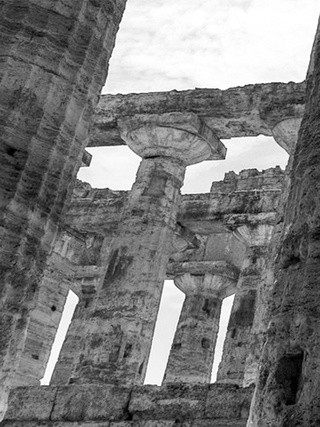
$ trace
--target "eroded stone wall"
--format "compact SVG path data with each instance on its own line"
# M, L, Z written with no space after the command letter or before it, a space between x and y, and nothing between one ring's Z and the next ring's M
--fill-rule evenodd
M126 1L122 0L95 1L79 0L44 1L40 0L4 0L0 6L0 44L1 56L0 79L1 138L0 151L1 170L0 175L0 286L1 291L0 314L0 365L1 369L0 386L0 414L4 409L7 392L19 363L30 312L37 298L40 281L64 205L72 190L72 185L82 160L89 122L106 78L109 60Z
M35 427L39 425L57 427L131 427L172 427L178 425L182 427L245 427L248 414L253 388L245 388L241 389L233 385L203 385L174 384L160 387L154 386L133 387L100 385L63 387L44 387L18 388L11 392L10 403L5 420L1 423L1 427Z
M319 119L320 79L320 27L318 28L307 78L307 95L306 110L301 126L292 164L288 197L284 213L284 226L275 271L275 279L270 302L271 321L267 333L268 338L263 353L259 378L250 418L249 426L317 426L320 422L320 405L318 389L320 384L319 369L319 298L319 179L319 135L320 123Z

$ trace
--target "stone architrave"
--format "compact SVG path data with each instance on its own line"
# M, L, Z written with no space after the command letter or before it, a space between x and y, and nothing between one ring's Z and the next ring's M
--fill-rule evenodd
M261 353L261 342L252 344L251 338L252 328L257 310L260 310L259 303L265 277L267 273L269 248L268 248L273 232L273 225L265 224L258 225L241 225L237 227L235 233L247 246L246 255L241 269L228 325L227 334L225 340L222 358L219 367L217 375L217 382L222 383L236 384L240 386L243 386L246 369L248 370L246 377L247 385L255 381L256 377L257 364ZM251 351L253 354L251 364L247 364L247 358Z
M131 149L143 158L137 173L136 180L131 190L122 214L119 230L113 244L105 278L92 310L81 352L82 357L70 381L80 383L141 384L144 379L160 300L172 243L180 197L180 188L183 183L186 166L205 160L224 158L225 148L208 127L201 122L195 114L166 114L161 116L140 117L136 116L127 121L119 123L123 138Z
M0 49L1 53L0 76L0 109L1 113L0 132L0 359L0 417L5 408L8 390L20 361L30 314L36 301L40 282L64 206L72 190L72 186L81 163L88 133L89 122L107 75L108 65L125 5L127 0L108 1L66 0L47 1L39 0L2 0L0 7Z
M182 263L183 270L189 271L175 277L174 283L186 295L176 330L162 384L173 382L196 383L210 383L215 348L219 327L220 315L223 299L234 293L239 272L227 262L215 262Z

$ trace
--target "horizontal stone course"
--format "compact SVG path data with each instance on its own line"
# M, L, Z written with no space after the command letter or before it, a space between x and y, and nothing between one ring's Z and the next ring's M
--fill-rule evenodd
M224 426L244 426L248 414L253 387L242 389L234 385L216 384L211 385L172 383L161 387L152 385L137 387L119 387L104 385L100 386L76 385L60 387L43 386L39 387L22 387L12 390L9 401L9 407L4 420L0 425L2 427L67 427L149 427L158 426L169 427L174 426L189 427L211 426L215 427Z
M43 422L32 421L28 422L14 421L8 421L4 424L8 427L44 427L48 426L53 427L246 427L246 420L243 419L231 420L222 419L218 420L213 420L197 419L199 420L180 422L177 420L157 420L135 421L109 422Z
M129 407L129 411L133 415L133 419L186 419L204 418L208 385L194 385L179 383L172 383L161 387L155 386L134 387Z

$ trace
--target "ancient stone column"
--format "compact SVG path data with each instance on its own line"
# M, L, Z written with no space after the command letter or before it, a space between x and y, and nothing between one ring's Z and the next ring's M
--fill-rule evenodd
M243 384L246 369L248 369L247 379L248 385L255 380L256 368L256 363L260 355L261 348L256 343L252 344L251 339L252 328L256 314L256 310L259 310L260 294L263 288L263 281L265 280L268 254L268 245L272 236L273 229L273 225L264 224L258 225L253 226L247 225L242 225L236 228L236 233L247 245L246 255L240 273L225 340L222 359L217 374L217 382L235 384L242 386ZM250 352L254 352L255 355L252 362L253 366L246 364L247 358Z
M72 189L72 183L81 164L90 118L107 75L108 62L112 52L116 35L127 0L95 2L86 0L61 0L53 1L31 0L2 0L0 7L0 49L1 53L0 74L0 107L1 113L0 140L0 328L0 415L5 405L6 395L23 349L29 314L35 300L47 256L66 200Z
M142 384L144 379L164 280L171 249L173 234L176 227L176 219L180 195L180 188L183 182L186 166L203 160L224 158L225 148L208 127L193 114L179 114L172 113L156 116L136 116L130 120L119 123L123 138L132 150L143 158L123 212L118 234L115 238L102 288L96 299L82 350L82 359L76 369L71 381L83 383Z
M78 267L74 277L74 287L78 289L78 293L79 301L75 310L57 361L50 381L50 385L68 385L70 380L74 366L81 356L81 341L83 338L85 327L90 315L90 309L96 295L98 289L100 288L102 279L105 273L105 268L94 265L90 266Z
M264 347L260 365L259 377L248 423L250 427L316 426L320 424L320 401L319 397L320 381L320 288L319 284L320 270L320 235L319 231L320 217L319 203L320 161L320 124L319 115L320 93L320 24L316 36L307 77L306 108L301 126L290 175L291 181L287 203L284 214L284 227L276 263L274 285L270 302L271 318L267 334L268 338Z
M173 382L200 383L210 383L215 347L218 334L221 308L223 299L233 293L235 289L238 272L226 262L200 262L196 263L184 263L183 268L194 273L198 270L198 274L186 273L176 277L174 281L177 287L186 295L178 323L170 353L164 377L163 384ZM188 269L187 264L191 264Z

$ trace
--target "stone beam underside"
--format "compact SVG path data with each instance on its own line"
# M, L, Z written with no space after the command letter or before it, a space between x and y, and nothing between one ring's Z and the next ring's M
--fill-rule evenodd
M141 94L115 95L102 95L93 118L87 147L122 145L126 143L121 139L117 121L137 114L142 115L161 114L175 112L194 113L214 131L218 138L225 139L239 137L263 135L272 136L272 132L276 125L286 120L301 118L304 112L305 96L305 82L299 83L281 83L256 84L239 87L230 88L226 90L212 89L199 89L182 91L158 92Z

